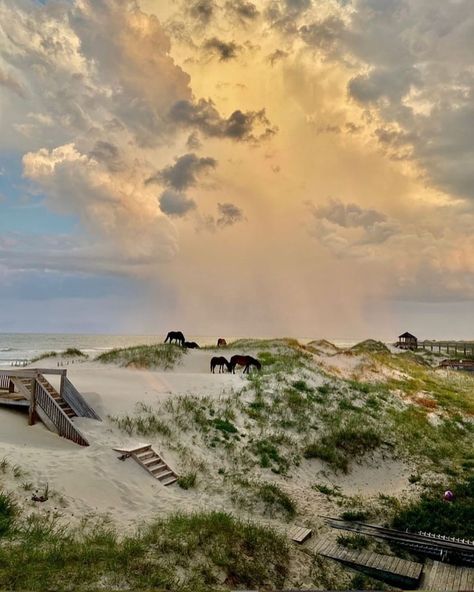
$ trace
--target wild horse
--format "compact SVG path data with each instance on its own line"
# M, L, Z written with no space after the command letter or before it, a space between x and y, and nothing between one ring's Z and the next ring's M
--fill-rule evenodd
M211 360L210 365L210 369L212 373L215 373L215 368L218 367L219 369L219 373L222 373L224 371L224 367L226 367L229 372L231 370L230 365L226 358L224 357L213 357Z
M198 349L201 347L195 342L191 342L185 341L183 345L185 348L192 349Z
M182 332L178 331L172 331L167 334L166 340L165 338L165 343L169 341L170 345L174 341L182 346L184 346L185 340L185 338Z
M235 368L237 365L245 367L243 373L249 373L250 367L255 366L257 370L261 370L261 363L257 359L250 356L239 355L235 355L231 357L230 364L230 369L232 373L235 373Z

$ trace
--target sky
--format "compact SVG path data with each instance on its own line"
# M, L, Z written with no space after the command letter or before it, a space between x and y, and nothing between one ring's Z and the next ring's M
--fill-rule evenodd
M164 333L172 329L195 335L328 337L333 339L394 338L407 329L422 338L474 339L474 12L471 0L17 0L0 0L0 332Z

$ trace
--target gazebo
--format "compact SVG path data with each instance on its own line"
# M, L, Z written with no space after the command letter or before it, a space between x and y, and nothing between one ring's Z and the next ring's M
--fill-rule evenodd
M418 346L418 341L416 337L408 332L406 332L399 336L396 346L401 349L410 350L417 350Z

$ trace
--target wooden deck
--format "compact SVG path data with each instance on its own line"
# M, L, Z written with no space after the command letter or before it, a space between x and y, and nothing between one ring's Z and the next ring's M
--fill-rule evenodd
M461 591L468 592L474 590L474 568L456 566L436 561L428 561L425 567L422 583L421 590L441 592L456 592Z
M423 564L398 558L398 557L385 555L366 550L355 550L349 549L338 544L328 538L324 538L317 541L312 548L313 551L326 557L337 560L349 566L359 570L364 571L373 576L388 581L399 582L411 588L416 588L420 580L423 568Z

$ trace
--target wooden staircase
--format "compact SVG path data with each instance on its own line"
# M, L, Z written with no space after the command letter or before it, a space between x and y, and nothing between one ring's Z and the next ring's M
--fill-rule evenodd
M38 375L37 380L44 388L48 393L56 402L57 404L67 416L70 419L78 416L71 407L66 402L60 395L50 382L42 375Z
M133 449L114 449L123 453L125 457L129 456L133 458L148 472L156 479L160 481L165 486L171 485L178 480L178 476L171 468L161 457L157 452L152 449L151 444Z

